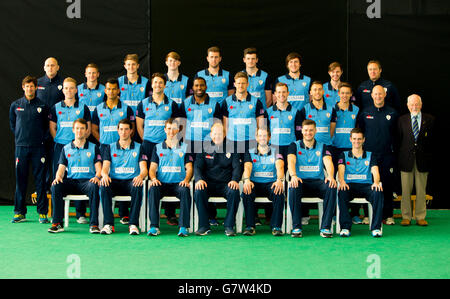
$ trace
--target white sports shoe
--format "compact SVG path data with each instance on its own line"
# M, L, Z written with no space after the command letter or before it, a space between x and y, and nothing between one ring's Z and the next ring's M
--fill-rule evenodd
M139 230L136 225L130 225L129 228L129 234L132 235L139 235Z
M362 224L364 224L368 225L370 222L368 217L364 217L362 221Z
M340 236L343 237L349 237L351 234L349 230L347 229L342 229L340 233Z
M103 228L100 233L102 234L106 234L108 235L113 233L114 232L114 228L110 225L106 224Z
M88 218L81 216L83 217L79 217L77 220L77 223L82 224L87 224L89 223L87 219Z
M384 224L389 225L395 225L395 221L394 218L390 217L386 219L386 223Z

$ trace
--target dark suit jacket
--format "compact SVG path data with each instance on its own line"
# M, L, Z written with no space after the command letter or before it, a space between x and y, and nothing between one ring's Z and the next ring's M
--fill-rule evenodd
M419 135L417 141L415 143L412 127L411 117L410 113L401 116L398 121L399 150L398 155L399 167L401 171L408 172L412 171L414 163L414 159L416 159L417 167L420 172L429 172L432 166L432 152L434 148L433 128L435 119L432 115L422 112L422 117Z

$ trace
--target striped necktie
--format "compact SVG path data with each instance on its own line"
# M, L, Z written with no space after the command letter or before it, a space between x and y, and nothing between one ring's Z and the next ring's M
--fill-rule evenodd
M413 128L412 126L413 133L415 140L416 142L419 134L419 132L418 119L417 121L418 116L416 115L417 116L413 116Z

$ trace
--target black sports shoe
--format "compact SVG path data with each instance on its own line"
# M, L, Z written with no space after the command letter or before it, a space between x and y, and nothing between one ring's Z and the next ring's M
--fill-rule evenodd
M256 232L254 227L246 227L243 232L243 235L250 236L256 235L255 234Z
M200 228L194 233L197 235L202 236L207 235L212 231L208 228Z
M225 234L228 236L236 236L236 233L233 228L229 227L225 227Z
M61 225L60 223L55 223L57 224L52 224L52 225L48 230L49 233L56 233L63 232L64 230L64 229Z

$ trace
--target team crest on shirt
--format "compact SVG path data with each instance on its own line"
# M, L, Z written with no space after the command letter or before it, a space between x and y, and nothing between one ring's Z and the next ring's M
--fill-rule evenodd
M330 113L326 113L326 117L329 118L330 118Z
M42 109L41 107L38 107L37 110L38 113L41 113Z
M122 118L123 115L123 112L121 112L123 111L119 112L119 114Z
M353 119L357 118L356 117L356 115L352 114L351 117Z
M289 115L288 118L290 120L292 120L292 115Z
M391 119L391 116L390 115L386 115L386 119L389 120Z
M226 153L226 157L229 159L231 157L231 153L227 152L229 153Z
M101 97L101 93L99 91L97 94L97 97Z
M307 84L306 82L302 82L302 84L305 88Z
M165 111L169 111L169 107L167 106L165 106Z
M273 163L275 162L275 158L271 157L273 158L270 158L270 162Z
M316 151L316 155L319 156L320 156L321 152L320 154L320 151Z
M222 82L225 83L226 83L226 79L224 78L222 78Z
M208 111L211 115L212 111L212 108L208 108Z
M137 155L137 153L135 152L132 153L133 158L135 158Z
M81 111L77 110L75 111L78 116L80 113L80 112Z
M62 85L58 85L57 87L59 91L60 90L62 89Z
M251 103L249 106L249 109L252 109L253 107L253 105Z
M183 152L180 152L179 155L181 159L183 156Z
M365 165L368 166L369 166L369 161L365 161Z
M92 153L88 152L86 154L88 158L92 155L90 154Z
M40 159L41 163L43 163L44 165L45 161L45 157L43 157Z
M183 90L185 86L184 85L180 85L180 89Z
M259 85L262 85L263 84L263 80L259 80Z
M144 87L140 87L140 91L143 92L144 92L145 88Z

